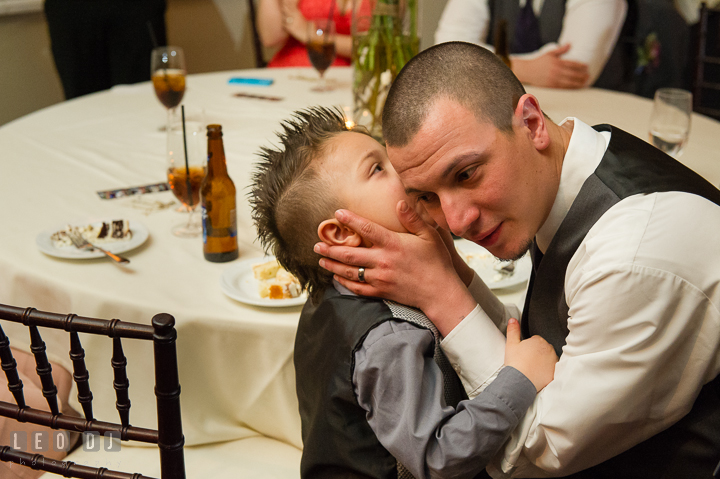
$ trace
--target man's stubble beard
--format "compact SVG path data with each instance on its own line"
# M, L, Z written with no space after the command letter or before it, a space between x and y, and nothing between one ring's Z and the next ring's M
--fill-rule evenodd
M531 238L526 240L516 253L515 253L508 258L497 258L503 261L507 261L507 262L520 260L530 249L532 246L535 239Z

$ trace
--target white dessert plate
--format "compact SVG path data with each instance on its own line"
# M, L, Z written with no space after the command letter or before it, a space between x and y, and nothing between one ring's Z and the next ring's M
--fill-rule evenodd
M70 221L60 224L53 228L45 230L38 234L36 238L36 244L39 250L48 255L61 258L70 259L85 259L102 258L106 256L100 251L83 250L79 249L72 245L60 247L56 247L50 238L52 234L58 231L64 230L68 224L75 226L98 225L102 222L110 222L120 218L110 218L110 219ZM129 227L132 233L132 237L126 241L120 241L100 243L96 245L116 254L120 254L136 248L142 245L149 238L149 232L146 226L134 220L129 220Z
M532 263L528 253L515 263L515 268L512 274L502 274L497 270L502 266L508 262L502 262L496 258L488 251L484 248L472 242L462 239L455 239L455 245L462 258L474 269L490 289L498 289L514 287L523 283L529 279L532 269Z
M233 299L246 304L267 307L287 307L301 305L305 303L307 299L307 295L304 291L298 298L280 299L272 299L260 297L258 280L255 279L252 268L254 265L263 263L274 260L275 256L267 256L263 258L251 258L243 260L225 269L220 279L220 285L223 293Z

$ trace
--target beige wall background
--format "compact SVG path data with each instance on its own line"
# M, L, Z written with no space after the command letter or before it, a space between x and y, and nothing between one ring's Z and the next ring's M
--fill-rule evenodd
M189 73L195 73L250 68L255 66L251 31L246 0L168 0L166 20L169 43L184 47ZM40 109L64 100L61 84L53 62L46 22L42 11L0 15L0 125ZM422 32L421 49L430 46L441 13L447 0L420 0L422 8Z

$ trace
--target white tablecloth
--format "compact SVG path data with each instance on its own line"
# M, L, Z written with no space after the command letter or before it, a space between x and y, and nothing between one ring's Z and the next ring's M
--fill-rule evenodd
M132 199L100 200L95 191L166 181L166 135L157 128L165 123L166 112L155 97L150 83L122 87L62 103L0 127L0 190L5 204L0 213L4 231L0 236L0 302L45 310L147 323L158 312L172 313L177 321L182 413L187 444L207 443L261 433L300 447L300 423L294 390L293 341L300 308L274 309L246 306L226 297L219 288L220 273L232 263L216 264L203 260L201 239L180 239L170 233L171 227L186 217L170 208L147 216L131 207ZM193 76L189 79L184 104L205 109L206 121L222 123L229 172L238 189L238 232L241 258L261 256L246 197L254 156L261 146L271 144L280 121L293 111L313 104L350 105L349 70L329 69L328 77L342 77L344 88L332 93L314 93L309 90L314 83L298 77L314 77L313 71L304 70L246 71ZM38 231L78 218L122 218L140 221L151 231L146 245L125 255L132 261L126 268L105 259L79 261L56 259L39 252L34 243ZM152 394L151 351L129 340L126 346L132 404L131 423L138 426L154 424L154 400ZM109 346L95 337L85 341L98 418L115 419L114 404L112 389ZM267 76L272 73L276 83L270 88L229 86L227 80L232 76ZM68 366L65 333L58 333L48 344L54 354ZM286 100L278 102L232 97L235 92L282 96ZM142 195L146 199L171 200L172 193ZM28 334L24 330L10 336L17 346Z
M132 207L132 199L100 200L95 191L165 181L165 134L157 130L165 121L165 114L148 83L121 87L69 101L35 113L0 128L0 188L4 205L0 212L0 302L44 310L147 323L156 312L167 312L176 316L184 434L189 446L262 434L301 447L300 430L292 362L293 341L300 308L270 309L243 305L223 295L218 283L221 272L231 264L214 264L203 260L200 239L176 239L169 230L184 217L170 208L147 215ZM251 70L190 76L184 104L205 109L207 123L222 123L229 172L238 189L238 232L241 258L261 256L246 197L254 156L261 146L273 144L279 122L293 111L314 104L350 106L350 68L332 68L326 73L343 87L331 93L311 93L313 70L303 69ZM104 259L80 261L56 259L39 252L34 239L40 230L78 218L122 218L144 222L151 234L145 246L126 254L132 261L126 268ZM589 124L608 122L645 138L651 107L649 100L600 90L561 91L532 88L546 112L556 121L573 114ZM132 401L131 424L153 427L155 418L150 349L126 340ZM719 123L696 115L683 161L716 183L720 180ZM109 343L89 337L85 341L98 419L115 420ZM46 338L51 353L69 368L66 333L59 332ZM226 82L231 76L272 77L275 81L271 87L231 86ZM282 102L233 97L235 91L283 97ZM27 332L11 326L7 331L14 345L25 343ZM503 292L502 299L518 302L524 294L521 289ZM146 199L171 200L170 192L142 196Z

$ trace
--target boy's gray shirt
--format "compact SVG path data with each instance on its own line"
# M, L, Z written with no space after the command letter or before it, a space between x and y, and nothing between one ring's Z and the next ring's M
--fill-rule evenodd
M434 327L430 330L401 319L384 322L371 330L356 353L352 380L358 403L367 413L368 422L379 441L413 476L419 479L431 477L473 477L481 471L505 442L535 398L536 388L523 374L511 367L504 367L494 381L474 399L461 401L457 408L447 407L444 397L442 371L433 358L439 338ZM406 309L408 315L417 315L418 311L392 302L393 313L401 318L406 315L397 308ZM335 287L342 294L354 294L336 283Z

